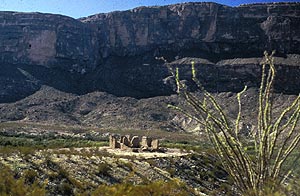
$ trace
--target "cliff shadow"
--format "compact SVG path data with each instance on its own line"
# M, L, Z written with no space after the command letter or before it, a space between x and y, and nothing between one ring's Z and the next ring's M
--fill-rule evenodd
M40 89L42 85L46 85L54 88L61 91L69 93L78 94L83 94L83 92L78 86L79 76L63 70L58 68L49 68L42 66L38 65L16 64L2 63L0 66L1 67L0 78L0 103L5 103L14 102L24 98L34 93Z

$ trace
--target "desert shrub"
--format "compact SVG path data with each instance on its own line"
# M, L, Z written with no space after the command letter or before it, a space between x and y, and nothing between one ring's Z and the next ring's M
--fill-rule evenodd
M164 142L159 146L169 148L176 148L181 150L182 151L192 152L190 151L199 152L203 152L203 150L207 150L208 147L211 146L204 142L199 144L200 143L194 143L196 142L191 143L175 142Z
M26 170L24 173L25 182L29 184L33 184L35 181L38 175L39 174L35 171L30 169L31 170Z
M46 192L44 186L39 185L39 183L35 180L31 178L30 177L31 181L28 183L26 183L28 175L24 177L19 178L15 178L15 174L10 168L3 165L0 165L0 195L3 196L7 196L11 195L18 196L24 196L28 195L33 196L42 196L46 194Z
M67 182L63 182L59 185L58 189L59 187L59 192L63 195L73 195L73 188L71 184Z
M118 165L129 171L133 171L134 169L133 163L129 162L122 161L118 161Z
M176 173L176 169L174 168L167 168L166 170L170 175L172 178L174 177Z
M196 121L206 132L224 168L228 173L232 179L239 193L250 195L267 195L275 193L282 193L282 184L287 183L289 184L288 180L294 169L294 164L287 164L287 160L295 163L300 156L291 156L297 147L300 140L300 132L298 128L298 123L300 112L300 96L297 97L290 106L283 110L279 116L274 117L274 111L272 98L274 81L276 73L274 63L273 53L270 55L265 52L265 57L262 63L262 74L259 92L257 122L256 131L250 134L250 141L242 137L240 133L241 114L242 112L241 95L246 91L246 87L241 92L237 94L238 114L234 122L231 121L213 95L206 91L196 77L196 71L194 63L192 61L192 79L195 83L202 91L204 96L200 99L188 90L187 86L180 80L179 72L177 67L175 72L171 71L176 81L178 94L184 98L187 105L180 107L173 105L169 106L188 117ZM253 144L253 148L248 148L251 141Z
M98 174L106 176L109 176L109 171L111 171L111 168L109 164L105 162L98 164L98 171L97 169L98 173Z
M126 183L111 185L113 186L103 185L99 186L96 190L93 191L91 195L94 196L130 196L143 195L148 196L146 195L153 196L170 196L168 195L177 196L195 195L194 191L188 187L182 182L176 179L167 182L163 181L156 181L148 184L142 185L134 185Z
M96 147L105 146L109 143L106 141L96 141L80 138L64 138L63 136L59 137L46 137L45 139L41 139L41 137L37 136L24 136L20 135L12 136L2 136L4 135L0 136L0 146L4 148L8 146L7 150L11 148L15 150L9 150L12 151L19 151L22 153L30 153L34 152L34 149L39 150L37 149L58 148L79 147ZM4 152L1 148L0 153Z

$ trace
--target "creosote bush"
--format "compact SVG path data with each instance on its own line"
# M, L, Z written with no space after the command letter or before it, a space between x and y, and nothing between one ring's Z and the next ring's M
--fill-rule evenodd
M129 196L144 195L161 196L168 195L177 196L196 195L193 190L190 189L186 186L187 185L176 179L167 182L163 181L157 181L144 185L136 185L124 183L112 185L113 186L104 185L100 185L96 190L91 193L92 196L109 196L113 195L118 196Z
M28 195L33 196L41 196L46 195L45 184L41 185L34 179L36 177L36 173L32 173L32 171L24 172L26 173L25 177L22 177L17 179L14 177L15 173L8 167L1 164L0 165L0 195L3 196L7 196L11 195L18 196L24 196Z
M293 172L294 164L287 164L287 160L294 162L298 161L299 156L291 156L299 144L300 138L300 133L298 123L300 112L300 95L290 105L277 116L273 116L274 110L272 100L274 81L276 73L273 56L274 52L269 55L266 51L262 66L262 74L258 101L257 128L250 136L251 140L247 140L241 136L240 131L241 116L242 110L241 95L245 92L247 87L237 94L238 114L234 122L229 120L228 116L221 107L213 95L206 91L198 80L194 62L192 62L192 79L198 87L202 90L204 97L200 99L188 90L186 85L180 79L179 70L171 71L176 81L177 89L177 93L184 98L187 105L183 107L179 107L174 105L169 106L195 121L204 128L224 168L229 174L233 181L237 189L237 193L245 195L272 195L279 191L278 187L283 184L288 184L289 177ZM253 143L253 150L249 153L249 143Z

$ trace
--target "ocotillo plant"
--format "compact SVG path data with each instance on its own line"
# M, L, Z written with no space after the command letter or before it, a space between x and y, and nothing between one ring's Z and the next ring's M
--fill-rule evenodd
M277 185L286 180L293 170L292 166L286 164L286 160L292 157L291 154L296 148L300 140L300 133L298 123L300 112L300 95L294 100L292 104L282 111L280 115L274 116L274 110L272 102L273 89L276 72L274 64L274 52L269 55L266 51L262 64L262 76L259 90L257 122L257 130L250 134L251 140L254 144L254 152L247 151L247 146L249 146L249 141L241 137L240 130L240 125L242 109L241 96L246 90L247 86L237 95L238 113L235 122L230 121L228 117L216 99L212 94L205 90L197 78L197 75L194 62L191 63L192 79L204 94L203 98L200 99L188 90L185 84L181 82L178 68L174 71L170 70L176 81L177 89L177 93L184 98L189 107L181 107L173 105L168 106L176 110L200 124L205 130L213 146L225 169L232 179L236 187L241 194L256 195L263 195L266 188L270 191L274 191Z

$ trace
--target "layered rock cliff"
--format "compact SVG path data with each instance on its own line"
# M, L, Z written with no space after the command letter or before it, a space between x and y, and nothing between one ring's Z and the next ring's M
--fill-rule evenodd
M0 47L0 57L1 63L24 64L41 65L47 67L53 67L57 66L69 70L70 72L75 71L84 72L85 69L92 69L96 67L99 57L97 53L98 43L98 39L95 31L91 26L74 19L65 16L49 14L35 13L0 12Z
M104 60L101 66L88 78L94 78L91 83L92 89L102 89L119 96L148 97L171 94L173 89L161 82L170 75L165 66L153 59L158 56L162 56L171 61L185 57L199 57L207 59L213 64L223 59L255 57L261 57L264 51L276 50L279 57L291 53L300 54L300 28L300 3L294 3L258 4L230 7L213 3L186 3L160 7L142 7L122 12L114 12L106 14L100 14L80 19L83 22L98 26L98 35L100 43L100 55ZM205 68L205 72L214 79L204 78L203 81L210 82L206 86L213 90L234 91L242 89L244 85L257 86L257 77L247 77L238 71L227 71L229 64L222 61L214 65ZM239 65L235 64L233 69L260 69L259 62L245 63L240 61ZM295 83L277 83L280 90L285 89L290 93L297 93L300 89L295 87ZM293 73L293 67L283 65L283 72ZM220 80L219 74L227 73ZM211 80L219 85L212 85ZM208 77L204 73L202 77Z
M159 7L141 7L126 11L103 14L99 14L76 20L65 16L48 14L32 13L0 12L0 102L12 102L23 98L34 93L43 85L48 85L62 91L80 94L96 91L106 91L118 96L129 96L137 98L152 97L160 95L168 95L173 93L168 71L163 62L155 60L155 57L163 56L174 65L181 64L189 65L181 58L188 57L195 57L209 60L198 60L205 67L201 76L205 85L209 90L222 91L238 91L243 85L256 86L260 71L258 61L231 60L223 61L224 59L261 57L264 50L276 50L278 55L284 59L278 64L282 76L276 87L278 91L286 92L294 94L299 93L300 87L298 76L299 56L290 54L300 54L300 3L284 3L244 5L237 7L230 7L214 3L185 3Z
M106 14L99 14L85 18L79 19L83 22L97 25L100 42L101 54L103 58L113 55L124 56L129 56L141 54L150 51L155 55L169 54L181 57L193 55L205 56L215 61L223 57L247 57L255 55L261 55L264 50L270 50L277 49L277 53L299 53L300 29L298 28L300 24L299 18L300 14L300 3L286 3L245 5L237 7L230 7L214 3L184 3L174 5L159 7L142 7L122 12L114 12Z

